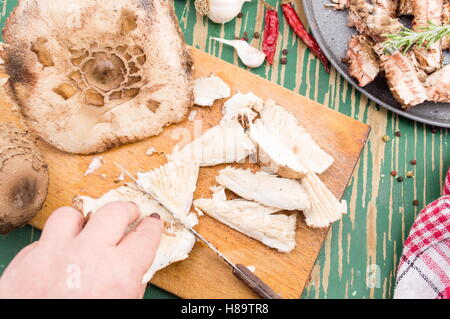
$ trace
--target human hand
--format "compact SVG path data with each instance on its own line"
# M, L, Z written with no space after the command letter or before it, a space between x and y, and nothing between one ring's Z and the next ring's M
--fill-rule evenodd
M13 260L0 278L0 298L143 298L145 286L142 282L143 276L152 264L161 236L163 225L157 214L144 218L135 230L125 234L128 225L137 220L140 215L139 208L132 202L114 202L104 206L91 216L88 223L84 226L85 220L81 213L70 207L60 208L51 215L46 224L39 240L21 250Z

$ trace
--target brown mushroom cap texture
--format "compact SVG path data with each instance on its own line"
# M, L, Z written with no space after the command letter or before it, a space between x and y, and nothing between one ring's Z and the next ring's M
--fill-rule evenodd
M43 158L33 141L28 132L21 131L12 125L7 123L0 123L0 234L4 234L27 223L41 208L46 198L48 186L48 170Z
M42 0L20 0L18 5L7 20L3 33L5 44L5 68L10 77L11 94L19 106L29 128L43 140L59 149L72 153L83 154L99 153L116 146L141 140L161 133L164 126L182 121L193 101L192 59L181 32L170 0L116 0L112 1L96 0L73 0L68 3L64 1Z

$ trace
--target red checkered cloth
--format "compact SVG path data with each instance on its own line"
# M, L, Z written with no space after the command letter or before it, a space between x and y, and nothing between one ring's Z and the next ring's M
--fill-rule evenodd
M443 196L423 209L414 223L404 246L398 269L394 298L401 299L411 298L432 299L450 299L450 171L449 169L444 185Z

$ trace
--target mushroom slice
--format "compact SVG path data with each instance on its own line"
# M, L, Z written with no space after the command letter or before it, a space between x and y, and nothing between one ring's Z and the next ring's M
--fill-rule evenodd
M192 205L193 195L196 189L196 185L199 171L199 165L194 163L185 161L172 161L165 165L151 171L137 174L137 180L138 184L151 194L157 200L166 208L176 216L183 222L192 225L197 223L197 220L187 220Z
M242 126L235 121L228 121L209 129L201 136L179 150L177 148L170 156L170 160L184 160L194 162L201 166L212 166L224 163L232 163L241 161L251 154L256 152L255 145L245 132Z
M229 86L220 78L214 75L207 77L203 77L199 78L194 81L194 97L195 99L194 104L202 106L212 106L216 100L224 98L228 98L231 94Z
M289 216L282 214L275 214L279 209L265 206L254 202L241 199L228 200L224 200L224 189L221 187L212 199L198 199L194 201L195 207L199 209L211 217L228 226L248 236L261 242L266 245L279 251L287 253L293 250L296 245L295 237L296 221L296 213Z
M267 206L285 210L301 210L310 208L310 202L307 194L302 186L298 181L290 179L282 178L263 172L258 172L254 173L250 170L235 169L231 166L221 170L216 178L217 182L243 198L254 201Z
M327 227L332 223L340 219L344 213L346 215L347 206L345 201L339 202L336 198L316 174L312 172L308 172L302 180L302 184L310 199L311 206L303 211L308 226L318 228Z
M256 118L257 114L253 111L259 111L263 108L264 101L260 98L251 92L246 94L238 93L234 95L224 103L222 110L223 115L222 122L232 120L238 120L245 127Z
M260 112L260 118L250 125L250 136L267 156L282 169L279 173L281 176L289 178L299 178L305 174L308 169L316 173L322 173L331 166L334 160L331 156L319 147L308 132L304 128L300 126L297 118L282 107L275 104L274 100L267 100Z
M158 213L165 224L159 247L156 253L153 263L144 276L143 283L147 283L157 271L171 264L188 258L189 254L195 243L195 237L181 225L177 224L171 214L152 197L130 186L123 186L116 189L111 190L99 198L95 199L87 196L79 196L74 199L74 206L86 216L90 213L95 213L99 208L108 203L116 201L129 201L133 202L138 206L141 213L140 219L128 227L127 232L131 231L138 225L142 218L149 216L153 213ZM188 219L194 220L196 215L190 214L195 217Z
M65 10L53 0L21 0L14 9L3 30L5 69L9 75L12 89L7 92L20 107L28 126L39 138L61 150L77 154L91 154L100 153L117 146L139 141L160 134L167 125L183 121L194 101L193 91L192 57L181 32L173 8L173 1L153 0L126 0L100 1L70 0L71 10ZM158 101L160 107L154 112L146 106L149 100ZM78 89L77 93L67 85L58 89L59 84L68 82ZM52 91L56 87L58 95Z

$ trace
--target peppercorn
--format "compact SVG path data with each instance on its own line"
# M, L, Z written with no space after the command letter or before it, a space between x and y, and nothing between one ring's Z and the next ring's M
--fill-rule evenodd
M288 50L287 49L283 49L282 52L282 53L285 57L288 53Z
M414 206L418 206L419 205L419 201L417 200L413 200L413 204Z
M396 170L392 170L394 171L391 171L391 176L395 177L397 175L397 171Z
M431 127L431 133L434 134L438 132L438 128L436 127Z
M388 142L390 139L390 137L388 135L384 135L382 139L383 139L384 142Z
M247 37L248 36L248 32L244 32L244 37Z
M285 64L287 63L287 59L284 57L280 59L280 63L284 65Z
M237 17L240 18L241 18L243 17L243 13L241 12L239 13L238 13Z
M416 165L417 161L416 163L416 160L411 160L410 162L412 165Z
M257 39L261 38L260 37L260 33L259 32L255 32L254 34L254 38Z
M400 131L396 131L395 134L395 136L399 137L403 136L402 135Z
M399 176L397 179L397 180L399 183L403 182L404 178L403 180L403 177Z
M412 171L408 171L406 174L407 178L412 178L414 175Z

